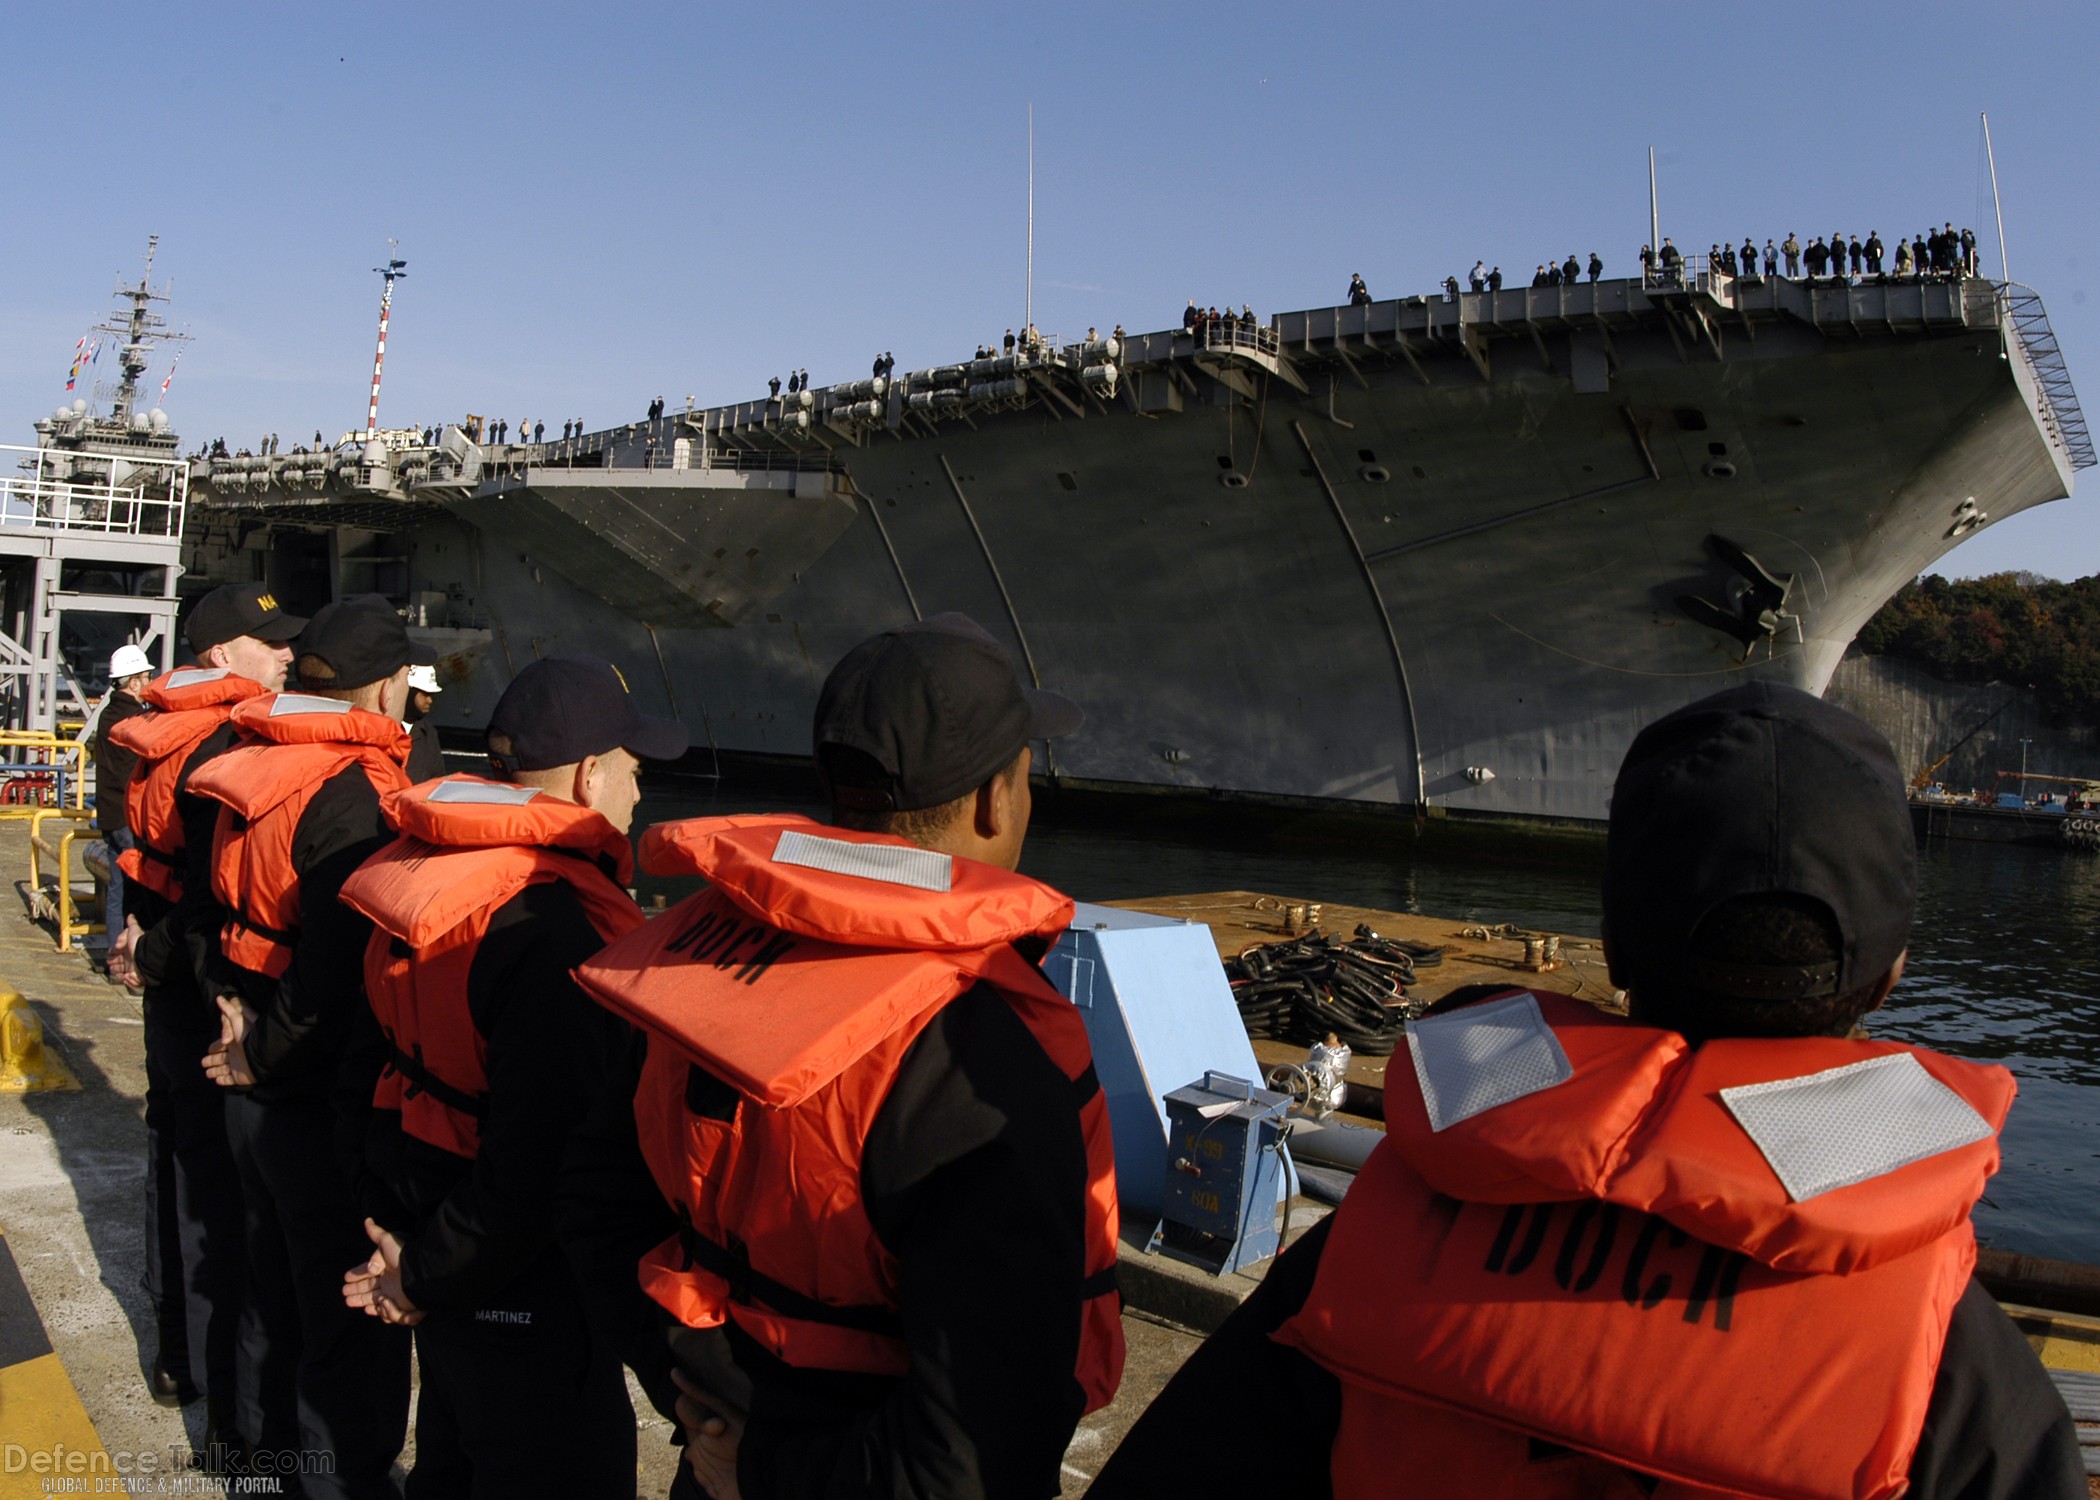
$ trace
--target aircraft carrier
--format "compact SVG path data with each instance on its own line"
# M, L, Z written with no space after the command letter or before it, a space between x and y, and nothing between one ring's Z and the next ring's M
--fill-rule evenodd
M2094 452L2038 296L1987 278L1740 279L1693 260L1679 276L1415 297L1079 341L666 416L554 441L489 443L475 420L415 431L357 433L319 451L209 458L192 464L184 592L259 577L300 613L342 593L386 592L445 654L441 725L478 726L520 663L543 654L594 652L618 662L646 706L691 724L698 756L807 756L810 708L828 666L871 631L944 610L965 610L1005 640L1029 677L1081 701L1089 720L1038 765L1076 787L1557 820L1601 820L1617 764L1636 729L1670 709L1748 677L1821 690L1856 631L1892 593L1981 526L2067 494Z

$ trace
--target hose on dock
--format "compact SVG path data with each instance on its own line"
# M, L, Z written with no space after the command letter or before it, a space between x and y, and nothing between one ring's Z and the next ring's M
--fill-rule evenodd
M1223 965L1248 1036L1309 1045L1332 1033L1364 1056L1388 1056L1396 1049L1406 1024L1427 1006L1407 998L1404 990L1416 982L1416 969L1442 963L1442 949L1383 937L1363 924L1350 939L1323 933L1251 946Z

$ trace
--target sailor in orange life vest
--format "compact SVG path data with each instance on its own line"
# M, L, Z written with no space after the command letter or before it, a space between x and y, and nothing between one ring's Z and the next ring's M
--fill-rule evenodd
M950 614L880 635L849 652L823 685L815 720L815 753L834 805L832 827L789 816L698 819L651 828L641 847L645 870L706 878L710 887L579 968L583 986L647 1037L628 1131L672 1216L640 1268L641 1287L666 1316L688 1459L672 1492L754 1500L793 1496L1052 1496L1078 1418L1113 1397L1124 1357L1114 1276L1117 1214L1107 1116L1081 1018L1035 966L1073 912L1070 899L1015 872L1030 815L1030 741L1077 729L1082 715L1067 699L1020 687L1009 657L971 620ZM575 1168L589 1189L615 1176L580 1152Z
M589 1103L600 1093L616 1023L577 988L571 970L644 921L628 891L634 860L627 834L638 798L640 761L676 759L689 743L682 725L638 712L617 669L599 660L557 657L528 663L497 702L487 732L493 780L459 774L386 795L381 810L401 835L343 884L342 900L375 921L363 968L385 1058L365 1146L367 1159L408 1213L397 1225L366 1224L376 1250L342 1277L344 1299L374 1317L415 1324L421 1375L412 1490L441 1496L632 1500L636 1470L636 1429L617 1350L592 1337L570 1267L555 1241L552 1203L559 1165Z
M308 622L285 613L262 584L216 588L191 607L184 634L199 664L161 675L142 690L146 711L109 730L110 742L139 757L124 797L134 844L119 859L126 877L124 928L111 946L111 972L143 993L147 1088L147 1279L160 1324L160 1347L151 1376L154 1398L166 1404L206 1397L205 1452L221 1461L235 1438L235 1339L244 1285L240 1184L226 1140L223 1097L202 1071L201 1057L219 1033L219 1016L200 984L204 956L223 918L210 888L209 857L218 804L189 790L192 775L236 742L230 716L237 703L281 689L292 654L287 644Z
M210 976L222 1016L221 1038L205 1056L206 1073L227 1088L227 1130L244 1191L251 1317L242 1330L241 1435L251 1449L331 1454L330 1472L300 1471L300 1484L308 1497L394 1496L389 1470L405 1436L410 1349L407 1331L344 1306L342 1268L370 1250L363 1222L400 1223L406 1217L380 1181L361 1169L361 1147L378 1073L349 1067L360 1039L377 1030L363 994L361 960L373 924L338 898L347 876L393 837L380 812L380 796L405 787L408 734L400 722L410 662L426 658L384 597L365 594L323 607L294 644L300 690L243 702L231 718L247 740L194 775L191 790L223 803L211 853L213 887L227 912Z
M1176 1375L1090 1489L1108 1500L1186 1492L1191 1453L1250 1493L1278 1496L1662 1496L2083 1498L2086 1487L2066 1407L2017 1329L1974 1282L1970 1213L1998 1159L1997 1133L2015 1093L2009 1073L1855 1032L1901 977L1914 903L1916 858L1902 776L1886 741L1865 722L1796 689L1760 683L1702 700L1647 727L1631 745L1611 799L1603 909L1606 956L1631 1012L1623 1021L1571 1000L1510 990L1411 1025L1411 1065L1387 1072L1387 1132L1339 1210L1278 1260L1257 1292Z

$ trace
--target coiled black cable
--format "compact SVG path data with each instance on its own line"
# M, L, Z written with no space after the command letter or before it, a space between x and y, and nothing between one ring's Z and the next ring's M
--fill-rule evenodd
M1325 932L1250 947L1224 965L1243 1024L1250 1036L1310 1045L1332 1033L1354 1051L1369 1056L1388 1056L1397 1048L1406 1022L1427 1007L1406 998L1405 989L1416 982L1416 969L1442 963L1441 948L1386 938L1361 924L1349 940Z

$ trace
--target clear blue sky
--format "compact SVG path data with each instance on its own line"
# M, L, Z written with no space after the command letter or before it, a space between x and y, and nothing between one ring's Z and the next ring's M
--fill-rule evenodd
M1610 274L1626 273L1647 230L1645 149L1660 148L1664 229L1680 243L1989 221L1977 112L1991 113L2014 274L2043 293L2084 396L2100 421L2100 309L2087 296L2100 253L2100 115L2091 102L2100 8L2087 4L1209 5L1146 4L191 5L24 6L7 25L16 212L0 253L0 411L24 443L32 416L59 403L69 352L156 231L178 322L193 334L167 405L187 441L299 440L361 424L386 240L410 263L396 300L381 421L416 426L469 412L605 426L664 394L672 406L745 398L797 365L821 382L860 374L883 347L906 369L955 358L1022 319L1026 105L1036 107L1036 321L1047 331L1170 325L1189 295L1268 311L1333 303L1358 269L1380 296L1428 290L1481 255L1521 277L1548 254L1602 252ZM1946 560L1958 575L2024 567L2062 578L2100 572L2100 471L2087 472L2088 495L1996 526Z

